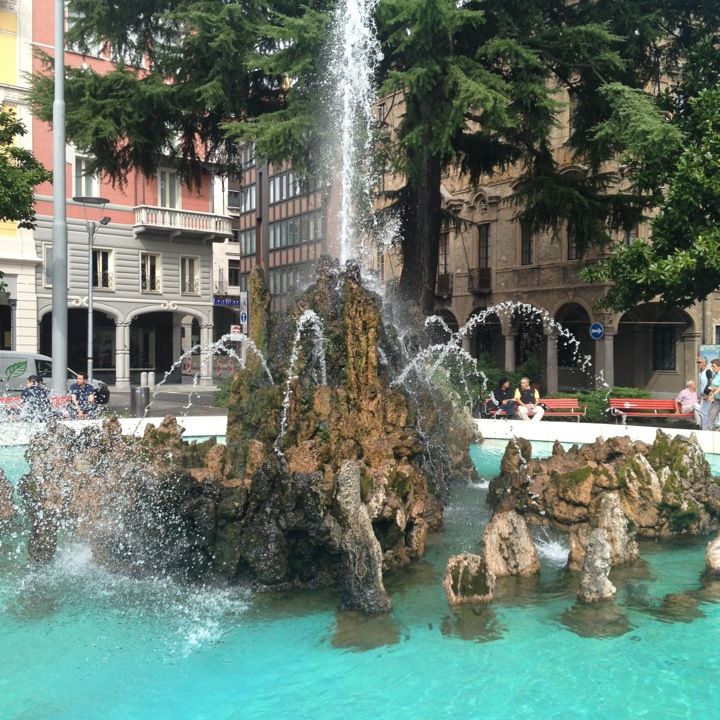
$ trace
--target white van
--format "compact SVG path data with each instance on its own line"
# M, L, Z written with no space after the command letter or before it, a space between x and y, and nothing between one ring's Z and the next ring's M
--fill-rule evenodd
M18 392L25 388L27 379L30 375L37 375L48 385L52 376L52 359L46 355L12 351L0 351L0 394ZM105 383L101 380L93 379L93 384L99 391L102 387L103 392L98 393L98 403L101 397L109 398L109 392ZM70 382L74 382L77 375L73 370L68 369L68 378Z

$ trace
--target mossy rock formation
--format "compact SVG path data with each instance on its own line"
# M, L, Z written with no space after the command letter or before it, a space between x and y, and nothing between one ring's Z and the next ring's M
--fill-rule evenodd
M543 460L530 459L526 464L517 464L518 449L509 446L503 463L504 473L490 483L488 500L497 510L512 509L524 515L530 522L548 523L573 532L575 537L585 536L584 527L598 527L604 496L615 492L619 498L619 505L631 528L638 536L648 538L668 537L684 534L698 535L717 529L720 516L720 489L695 438L671 437L659 430L654 443L632 442L628 437L600 438L594 443L566 451L556 447L551 457Z
M70 529L89 538L96 560L114 569L135 574L166 573L189 580L250 581L265 588L286 589L338 585L344 606L367 613L386 612L391 605L382 583L383 573L406 565L424 554L427 533L442 526L442 506L437 497L452 471L467 475L471 466L467 453L470 429L453 423L456 416L449 403L427 391L411 395L393 384L401 357L381 320L379 299L363 288L357 270L340 273L332 263L323 262L316 282L287 314L271 316L261 269L251 277L249 338L263 357L250 352L246 366L232 380L226 446L183 444L181 430L171 417L139 439L120 436L117 423L77 433L61 428L36 443L28 455L32 468L20 487L32 521L31 552L36 562L51 559L59 530ZM446 454L427 452L428 443L444 448L451 426L457 444L466 443L459 467L453 468ZM312 308L318 321L295 342L297 321ZM322 349L316 341L319 326L324 334Z

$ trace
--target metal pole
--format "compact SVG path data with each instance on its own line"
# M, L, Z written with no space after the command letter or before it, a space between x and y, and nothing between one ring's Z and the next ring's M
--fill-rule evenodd
M64 395L66 391L67 368L68 298L68 246L66 207L65 158L65 112L64 89L64 0L55 0L55 56L53 122L53 174L52 271L52 358L53 362L52 375L53 392L57 395Z
M87 332L88 336L87 341L87 382L92 385L93 379L93 271L94 267L93 246L94 237L97 227L97 222L87 222L88 242L88 313Z

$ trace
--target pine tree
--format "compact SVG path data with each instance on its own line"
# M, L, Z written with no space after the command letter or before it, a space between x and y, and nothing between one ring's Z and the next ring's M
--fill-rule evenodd
M513 166L521 170L514 194L518 215L536 231L572 224L580 248L610 242L612 229L633 227L663 190L639 181L620 192L619 176L606 168L623 144L606 132L618 109L613 88L641 90L660 86L669 77L677 79L674 91L661 93L657 104L676 102L681 108L664 109L680 117L692 107L683 93L695 98L708 84L711 74L689 61L713 37L705 54L713 56L720 18L720 5L714 0L615 0L611 2L583 0L379 0L376 20L385 58L378 69L381 93L402 92L405 112L386 151L393 168L407 180L396 200L403 212L403 294L428 313L432 308L441 220L440 179L443 166L452 162L467 172L471 183L488 173ZM319 157L320 134L316 112L327 96L325 47L333 3L313 0L303 4L286 0L128 0L120 4L94 0L71 0L70 7L85 16L72 28L71 42L108 42L120 64L104 77L84 69L67 70L68 138L95 156L95 165L120 181L132 166L150 175L164 156L174 156L184 177L191 182L209 161L233 169L239 142L254 138L260 155L272 161L289 158L298 169L311 168ZM572 100L572 133L568 146L582 172L564 173L554 159L549 141L569 96ZM35 105L42 118L50 117L52 92L49 79L35 79ZM146 68L134 69L141 58Z

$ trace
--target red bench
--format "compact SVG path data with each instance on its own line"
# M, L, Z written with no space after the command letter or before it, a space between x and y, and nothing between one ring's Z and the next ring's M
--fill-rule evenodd
M581 417L585 417L587 408L586 406L580 406L579 402L577 398L540 398L540 404L545 406L545 412L544 417L574 417L578 423Z
M22 405L22 399L20 395L0 395L0 413L4 412L15 412L21 409ZM51 395L50 399L52 407L57 410L62 410L68 407L71 401L70 395L57 396Z
M636 417L656 419L665 419L670 418L695 420L693 412L677 414L675 400L669 399L625 398L609 398L609 406L612 414L616 417L618 422L625 423L626 417Z
M580 406L579 402L577 398L541 398L539 403L545 406L545 410L544 417L574 417L578 423L580 418L585 416L586 412L586 406ZM506 416L505 410L497 410L487 401L484 405L484 413L486 417L501 418Z

